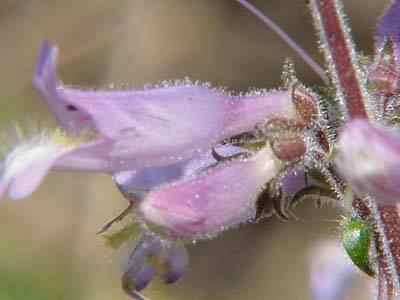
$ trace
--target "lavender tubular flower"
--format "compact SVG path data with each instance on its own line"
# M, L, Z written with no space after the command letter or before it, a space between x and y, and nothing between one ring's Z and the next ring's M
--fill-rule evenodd
M254 220L256 213L256 203L257 195L262 191L264 184L277 174L283 165L275 158L271 149L267 147L252 155L247 151L246 158L234 154L226 161L218 162L207 155L186 165L183 169L182 179L163 184L150 190L148 194L139 199L135 206L135 213L138 219L142 222L143 234L132 254L127 269L122 278L123 289L134 299L140 299L144 298L138 293L158 274L165 283L173 283L180 279L184 272L188 263L188 257L185 249L181 241L209 238L231 227L250 220ZM113 178L127 197L137 189L138 182L136 176L124 178L124 174L119 174ZM233 147L223 147L224 153L236 153L240 149Z
M348 123L340 136L338 154L335 160L337 166L339 170L349 182L351 186L354 190L362 195L368 194L374 197L379 201L383 203L391 203L398 202L400 198L400 187L398 183L400 174L400 134L392 129L385 127L375 127L364 121L358 120Z
M68 88L55 78L55 61L57 51L55 47L45 43L41 51L39 66L34 81L36 86L54 112L61 125L74 123L73 127L77 127L76 121L68 121L69 115L79 114L81 122L90 121L100 134L117 142L111 154L123 158L130 158L134 155L136 161L141 161L138 167L143 167L143 158L148 165L171 163L184 157L191 157L194 153L206 149L217 142L234 135L251 130L257 123L282 115L289 117L296 117L296 112L287 91L260 92L245 96L232 96L217 89L213 89L206 85L198 85L187 81L179 82L175 84L141 90L104 91L98 90L91 91ZM135 168L138 164L132 163L129 168ZM74 111L64 111L73 106Z
M34 84L54 114L60 126L66 131L65 136L69 134L80 135L88 131L93 132L90 141L75 145L67 151L49 139L46 142L60 150L48 152L50 157L56 156L51 161L44 154L42 162L46 166L30 188L20 193L12 193L13 199L29 195L37 186L49 169L104 172L111 173L171 165L190 159L200 153L207 151L218 142L235 135L252 130L256 124L283 114L289 117L297 117L296 111L287 91L259 92L244 96L231 96L221 90L213 89L207 86L184 82L169 86L156 87L137 91L84 91L65 87L57 78L55 62L58 49L45 41L40 52L38 65L34 78ZM11 166L10 161L17 161L21 150L12 152L6 159L9 163L4 163L0 180L1 191L5 191L7 185L11 183L15 171L7 169ZM19 170L19 174L32 166L33 161L21 160L19 164L28 163ZM24 154L35 152L39 145L32 145L32 149L27 148L28 143L24 148ZM18 190L18 184L22 184L23 180L15 180L13 187L14 191Z

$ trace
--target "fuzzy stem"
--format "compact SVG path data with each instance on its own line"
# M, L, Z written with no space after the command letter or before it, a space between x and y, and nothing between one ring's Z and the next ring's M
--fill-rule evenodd
M395 298L399 296L400 290L399 274L400 260L400 219L398 207L394 205L387 205L383 206L378 206L378 209L385 237L386 245L383 245L390 254L390 258L385 258L389 260L390 264L388 270L384 270L386 278L386 284L389 285L388 292L391 298ZM384 250L382 255L385 255Z
M273 21L253 5L245 0L235 0L244 7L254 15L260 20L270 29L280 37L290 48L296 52L307 65L311 67L311 68L327 85L328 79L323 68L297 43L284 31Z
M399 273L400 261L400 221L399 208L393 205L378 206L374 199L368 197L362 200L360 199L355 199L353 203L353 207L357 214L364 219L372 222L374 230L378 268L377 273L378 271L378 300L398 300L400 289Z
M366 81L362 76L356 52L349 33L349 29L344 20L344 15L342 11L342 3L338 0L311 0L310 5L315 24L319 30L324 54L331 74L335 84L338 88L337 92L341 103L343 112L351 119L356 118L368 118L368 93L366 89Z
M378 270L378 291L377 300L390 300L389 295L389 291L387 286L387 282L385 274L384 267L381 265L379 265Z

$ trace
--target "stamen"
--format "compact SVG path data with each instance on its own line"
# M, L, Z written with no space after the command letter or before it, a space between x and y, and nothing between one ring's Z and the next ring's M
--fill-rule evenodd
M253 5L245 0L235 0L244 7L254 15L260 20L270 29L274 32L292 49L301 57L306 64L310 66L313 71L323 80L326 85L329 81L325 74L325 72L323 68L297 43L284 31L273 21Z

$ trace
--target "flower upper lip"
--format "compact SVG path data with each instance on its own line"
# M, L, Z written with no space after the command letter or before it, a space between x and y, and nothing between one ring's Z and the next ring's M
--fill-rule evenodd
M139 90L84 90L67 87L58 79L56 69L57 47L46 40L41 48L33 81L34 85L48 105L66 135L79 135L90 130L95 133L91 140L85 141L60 155L49 164L49 169L84 170L110 173L166 166L189 160L207 151L221 141L234 135L253 130L256 123L263 122L282 114L292 117L297 116L294 106L287 91L263 91L240 96L233 96L221 90L212 88L207 85L195 84L188 81L183 81L173 84ZM43 156L43 163L48 160Z
M261 92L240 97L232 96L221 90L211 88L207 85L194 84L188 81L178 82L172 85L149 88L142 90L124 90L120 91L108 90L82 90L65 87L57 77L55 65L58 51L56 47L45 41L40 52L38 66L34 78L34 83L56 117L61 127L68 131L79 131L83 128L90 128L97 131L100 135L113 141L109 153L110 159L124 161L125 166L118 166L124 170L170 164L183 159L187 159L200 152L205 151L217 143L231 136L252 130L256 123L283 113L296 114L287 91ZM74 106L74 110L68 109Z

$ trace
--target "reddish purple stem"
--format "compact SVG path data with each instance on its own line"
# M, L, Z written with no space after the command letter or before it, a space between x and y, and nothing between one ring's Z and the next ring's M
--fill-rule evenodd
M366 94L363 90L363 85L361 81L361 77L358 70L358 63L355 57L355 51L348 32L345 26L343 18L340 12L340 8L337 0L311 0L311 5L317 25L320 29L323 41L328 62L330 68L333 76L339 85L344 106L345 105L349 118L367 118L367 112L364 103L367 103Z
M398 266L400 266L400 213L398 206L394 205L382 205L375 208L374 205L367 204L368 200L366 199L362 200L357 197L353 202L353 207L354 209L360 217L367 221L373 221L378 264L377 276L378 282L378 300L397 300L399 283L398 280ZM375 211L377 211L379 215L375 215Z
M378 207L380 213L381 219L384 225L384 229L387 240L388 238L390 251L392 254L394 263L396 267L400 266L400 226L399 209L398 205L383 205ZM399 270L393 270L398 274Z

